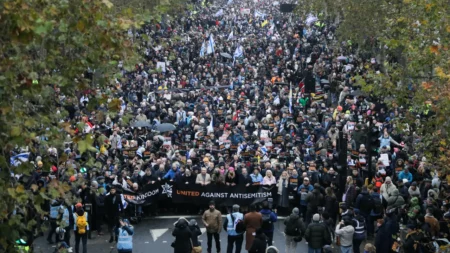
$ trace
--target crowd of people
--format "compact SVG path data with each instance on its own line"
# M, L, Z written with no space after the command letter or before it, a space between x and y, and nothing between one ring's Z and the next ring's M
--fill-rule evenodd
M286 213L286 248L295 253L296 243L304 237L311 252L318 252L335 242L343 252L360 252L360 245L367 238L373 238L375 247L368 245L369 252L411 251L423 252L448 243L450 218L447 173L433 166L414 145L422 140L414 125L399 126L396 122L408 113L407 108L361 93L360 85L369 71L379 72L380 66L376 58L359 54L357 46L349 42L337 43L335 32L337 25L320 16L299 17L290 13L280 12L280 1L225 1L195 3L195 10L169 20L145 25L141 29L129 31L129 35L141 51L144 59L131 71L126 71L120 62L118 69L123 78L118 78L113 85L84 91L77 95L57 94L61 121L73 126L62 149L45 145L45 135L35 139L32 147L19 150L13 156L27 151L35 169L31 177L23 176L18 179L29 189L47 189L56 180L70 183L75 199L54 199L42 206L48 213L50 229L47 239L51 244L54 234L69 246L72 230L76 238L75 253L81 240L86 253L86 242L95 230L99 236L103 235L103 224L107 223L110 239L129 246L133 228L123 217L128 205L119 192L124 189L138 192L147 185L164 183L209 185L265 185L277 187L277 195L269 208L265 203L259 213L254 205L217 208L229 211L225 223L213 203L205 212L199 207L208 236L207 252L211 252L213 237L216 243L217 253L221 251L218 234L224 227L229 235L227 252L231 252L234 244L240 253L245 231L246 251L257 252L272 244L273 224L277 219L277 213ZM175 252L198 252L198 224L181 219L173 233L176 239L173 245ZM173 203L153 203L150 207L136 206L137 216L156 215L160 209L177 209ZM377 126L381 133L376 155L370 156L366 147L371 126ZM110 112L107 104L89 105L94 99L106 97L120 100L120 112ZM78 145L72 141L75 136L92 138L93 147L98 151L81 153ZM417 125L433 112L417 113ZM168 123L174 126L170 131L158 130L157 126ZM96 159L95 166L86 167L90 152ZM341 160L343 149L347 152L345 161ZM86 77L92 78L96 73L86 72ZM368 170L369 163L373 164L371 174ZM130 252L126 245L122 252Z

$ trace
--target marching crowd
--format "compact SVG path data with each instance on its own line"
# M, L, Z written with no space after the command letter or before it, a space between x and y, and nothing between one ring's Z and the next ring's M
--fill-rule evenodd
M119 252L131 252L133 228L124 216L127 204L120 192L123 188L137 193L146 185L170 181L177 184L258 185L277 187L277 195L271 203L265 201L260 208L254 205L229 207L225 222L212 201L206 211L201 210L208 237L207 252L211 252L214 237L217 252L221 251L218 233L224 228L228 234L227 252L240 252L245 235L245 250L253 252L273 252L273 223L277 221L277 213L286 213L286 252L295 252L296 244L304 238L308 244L309 252L328 251L332 244L339 245L341 252L360 252L360 246L367 238L375 240L364 248L364 252L429 252L448 243L450 218L447 178L446 172L434 167L415 146L421 139L421 133L415 131L415 125L405 126L401 132L395 122L405 116L407 108L361 93L360 85L369 71L379 72L380 66L376 59L358 54L357 46L350 41L340 44L335 37L336 24L312 15L303 19L292 14L280 12L280 3L268 1L196 2L195 11L173 19L146 25L140 30L129 30L129 35L139 47L145 59L127 72L120 62L118 67L122 77L106 88L94 88L73 96L57 93L61 121L73 126L62 148L45 145L45 136L37 137L30 149L18 150L14 155L29 151L28 160L35 164L36 171L29 177L23 176L18 180L30 189L48 189L54 180L69 182L75 199L54 199L42 206L50 214L45 218L39 217L40 222L50 221L50 231L46 240L53 244L53 235L69 248L71 233L75 236L75 252L79 252L80 240L86 253L86 241L96 231L99 236L103 235L103 224L107 225L111 242L117 241ZM176 253L202 252L198 241L199 227L195 222L181 219L175 224L173 248ZM93 141L95 165L87 166L87 156L72 139L88 135ZM380 132L377 155L371 157L366 147L371 126L377 126ZM155 214L162 208L177 208L172 203L159 203L148 207L136 206L137 216ZM120 100L120 112L110 112L106 104L91 104L103 97ZM416 125L433 112L418 112ZM95 73L86 72L85 76L92 79ZM373 164L373 173L368 172L369 163ZM346 160L341 159L344 149Z

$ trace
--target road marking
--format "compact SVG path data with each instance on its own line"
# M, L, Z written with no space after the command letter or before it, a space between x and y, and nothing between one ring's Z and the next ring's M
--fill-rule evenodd
M167 241L162 241L162 243L167 243Z
M145 242L145 244L148 244L150 242Z
M150 234L152 235L153 241L155 241L165 233L169 230L167 229L150 229Z

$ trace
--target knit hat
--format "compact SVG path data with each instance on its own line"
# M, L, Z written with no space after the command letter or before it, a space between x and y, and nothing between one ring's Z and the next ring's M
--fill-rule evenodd
M293 207L292 214L299 215L299 210L296 206L294 209Z
M391 177L387 176L389 177L386 177L385 182L391 182L392 183Z
M316 222L320 221L320 215L317 213L313 215L313 221L317 221Z
M189 222L189 226L196 226L197 225L197 221L195 219L191 219Z

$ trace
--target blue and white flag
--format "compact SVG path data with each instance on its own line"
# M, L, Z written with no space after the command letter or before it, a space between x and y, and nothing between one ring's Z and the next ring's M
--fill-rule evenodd
M206 53L209 54L213 53L214 55L214 48L215 44L212 33L209 38L208 45L207 44L207 49Z
M10 164L13 166L18 166L23 162L28 162L30 153L28 152L26 153L22 153L17 155L10 158Z
M228 37L228 41L233 39L234 38L234 34L232 33L235 31L231 31L231 32Z
M221 9L217 12L216 13L215 15L214 13L214 17L218 17L223 15L224 13L223 9Z
M202 44L200 52L200 57L204 57L206 48L205 44L205 40Z
M234 66L235 59L243 56L244 52L244 51L242 46L238 45L234 53L233 58L233 64Z
M264 19L265 16L267 16L263 13L259 11L255 10L254 16L256 17L254 18L262 17Z

